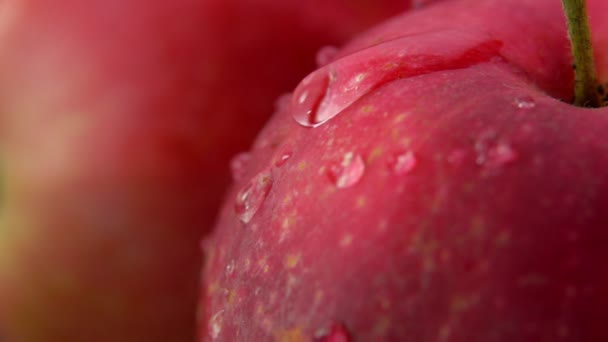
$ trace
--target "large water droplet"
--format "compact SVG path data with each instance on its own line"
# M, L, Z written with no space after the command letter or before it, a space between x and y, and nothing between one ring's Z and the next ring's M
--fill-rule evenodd
M325 46L321 48L317 51L316 58L316 62L318 67L322 67L332 62L339 51L337 47L333 46Z
M388 162L389 166L395 174L399 175L403 175L408 173L412 171L415 167L417 163L416 157L412 151L408 151L406 152L398 153L390 157Z
M319 116L319 107L327 94L330 80L327 70L321 69L316 72L311 74L304 79L296 89L292 98L291 105L292 114L295 120L300 124L307 127L315 127L327 120Z
M235 212L239 218L244 223L249 223L260 208L268 195L273 183L272 174L268 171L263 171L257 175L240 191L238 193L236 197Z
M224 315L224 310L221 310L215 314L209 319L208 326L208 333L210 337L214 340L218 338L221 332L223 327Z
M365 95L385 84L396 80L420 75L442 70L459 69L487 61L498 54L503 42L497 41L490 41L484 36L462 32L450 32L450 36L457 35L454 39L445 40L445 32L438 31L426 34L423 42L417 37L405 37L381 43L340 58L308 75L297 87L291 102L292 115L298 123L306 127L316 127L326 122L343 111ZM440 44L444 53L437 55L436 48Z
M536 106L536 102L535 101L532 97L528 96L522 96L516 98L513 103L519 109L531 109L535 107Z
M247 167L251 159L251 154L247 152L243 152L236 155L232 158L230 162L230 166L232 177L235 182L239 182L243 180L244 176L245 176Z
M352 152L347 152L344 156L342 161L338 164L333 165L329 169L329 177L338 188L347 188L352 186L359 182L365 171L365 165L361 156Z
M314 342L350 342L351 339L347 330L342 324L333 323L329 329L324 329L315 334Z

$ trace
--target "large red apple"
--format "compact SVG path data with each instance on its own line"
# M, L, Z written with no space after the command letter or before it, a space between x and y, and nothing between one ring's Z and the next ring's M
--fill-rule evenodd
M573 80L568 40L559 0L453 0L400 16L361 36L345 47L333 62L303 79L291 99L258 136L244 180L237 183L228 197L214 234L204 242L207 258L200 308L200 340L238 341L506 341L608 341L608 273L606 245L608 241L608 109L584 109L570 105ZM608 2L593 0L589 3L600 80L608 81Z
M210 225L223 188L229 179L228 158L247 146L264 119L272 112L274 99L314 67L314 54L324 44L337 44L371 24L408 7L408 1L324 1L160 0L8 0L0 2L0 179L2 188L0 219L0 335L7 341L184 341L193 340L198 276L200 263L198 241Z

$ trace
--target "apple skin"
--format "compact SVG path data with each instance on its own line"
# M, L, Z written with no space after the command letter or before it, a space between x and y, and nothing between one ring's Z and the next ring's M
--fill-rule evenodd
M408 1L265 1L136 0L84 1L8 0L0 3L0 201L0 339L11 341L192 341L195 334L195 316L200 265L199 239L211 227L223 188L229 182L228 159L236 152L246 148L265 119L272 113L274 99L314 68L314 53L325 44L338 44L364 28L408 7Z
M608 315L608 275L605 246L608 241L608 143L605 138L608 127L608 110L571 107L572 75L564 20L558 0L493 1L453 0L401 16L375 28L346 45L332 64L315 72L298 86L290 103L274 116L257 138L243 181L237 182L229 194L214 233L203 242L207 257L201 290L199 341L551 341L608 341L605 319ZM598 0L588 1L599 70L606 70L608 3ZM315 128L301 127L291 117L301 112L300 103L309 104L312 114L350 97L357 99L331 119ZM337 71L328 83L316 83L316 74Z

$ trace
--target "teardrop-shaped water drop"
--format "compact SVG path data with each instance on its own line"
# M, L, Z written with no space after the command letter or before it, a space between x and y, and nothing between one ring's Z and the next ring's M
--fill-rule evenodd
M336 186L338 188L347 188L352 186L359 182L365 173L365 165L362 157L358 154L351 152L347 152L344 156L341 162L330 167L329 170L329 177Z
M273 184L272 175L270 171L263 171L254 177L242 190L237 193L235 205L235 213L243 223L249 223L254 216L259 210L267 196Z
M320 69L305 78L296 89L292 98L291 105L292 115L297 122L303 126L308 127L315 127L325 122L318 115L319 108L327 93L330 79L326 69Z
M490 40L481 35L462 32L449 32L455 39L445 41L445 32L437 31L425 35L425 40L421 41L416 37L404 37L378 44L338 59L308 75L297 87L291 102L292 117L301 125L307 127L318 127L345 110L367 94L387 83L397 80L443 70L460 69L486 61L498 55L503 42ZM435 50L439 43L445 51L445 57L437 56Z
M536 103L534 99L530 96L525 96L517 97L514 101L514 105L519 109L525 110L526 109L531 109L535 107Z
M230 162L230 166L231 172L232 177L235 182L239 182L243 180L246 173L247 166L249 165L251 158L251 154L247 152L242 152L244 153L239 153L232 158Z
M275 164L276 167L281 167L291 158L292 154L292 152L291 151L288 151L284 152L276 159Z
M333 46L324 46L317 51L316 58L316 62L318 67L322 67L332 62L335 58L339 51L337 47Z
M317 342L350 342L351 339L347 330L345 326L341 324L333 323L329 329L325 329L316 334L314 341Z
M390 157L388 162L389 166L394 173L398 175L402 175L406 174L410 172L414 169L417 164L417 160L415 154L411 151L404 152L398 153Z

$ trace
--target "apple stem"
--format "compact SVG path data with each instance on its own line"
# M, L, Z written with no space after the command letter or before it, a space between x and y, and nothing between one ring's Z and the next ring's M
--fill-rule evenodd
M573 59L573 66L575 78L574 91L574 104L581 107L598 107L602 106L602 98L600 93L603 89L598 83L596 78L592 47L586 9L586 0L562 0L562 2L567 22L569 37L571 44Z

